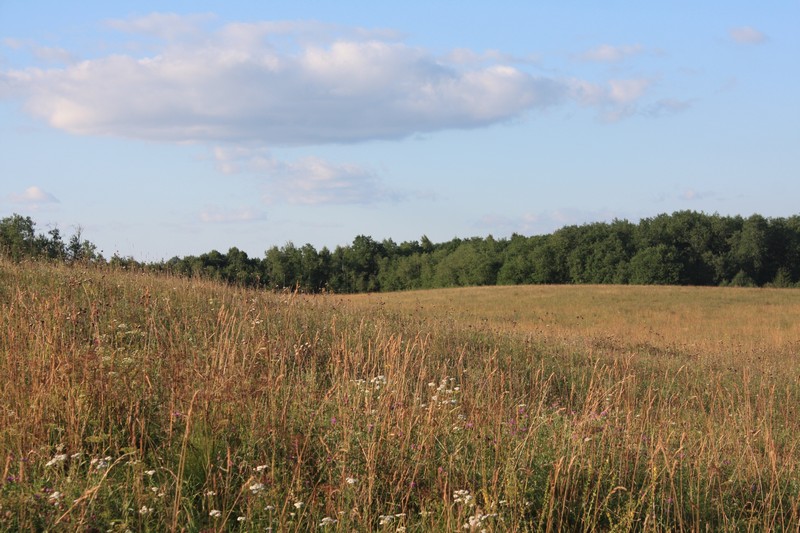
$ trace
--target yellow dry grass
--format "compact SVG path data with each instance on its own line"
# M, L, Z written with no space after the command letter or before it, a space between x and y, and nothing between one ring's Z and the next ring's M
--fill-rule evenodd
M197 281L115 271L0 262L0 530L204 530L367 531L405 529L409 531L566 531L797 530L800 518L800 326L797 321L800 290L577 286L497 287L354 296L277 294Z
M658 351L678 351L723 360L734 355L767 356L771 359L797 353L800 345L800 291L789 289L577 285L561 286L544 285L465 288L347 296L345 300L361 308L377 308L434 321L449 319L466 325L534 337L548 342L583 343L589 348L613 345L620 349L635 350L649 347Z

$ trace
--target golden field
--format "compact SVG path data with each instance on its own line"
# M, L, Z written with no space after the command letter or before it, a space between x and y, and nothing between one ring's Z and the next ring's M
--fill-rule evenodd
M98 269L0 262L0 457L4 471L0 493L0 528L5 530L186 531L516 531L735 531L796 530L800 525L800 323L800 290L772 289L579 286L499 287L348 296L260 292L208 282Z

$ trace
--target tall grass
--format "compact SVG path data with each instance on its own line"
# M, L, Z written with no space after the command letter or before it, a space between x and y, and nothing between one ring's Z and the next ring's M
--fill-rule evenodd
M673 289L636 289L647 301L591 287L524 289L514 295L501 291L435 292L360 298L264 293L200 281L43 265L0 263L0 468L0 527L6 530L217 531L229 530L328 531L796 530L800 524L798 337L793 316L800 297L792 291L714 292L719 311L707 313L708 293ZM661 320L665 309L691 317L691 322ZM488 299L470 309L458 300ZM744 335L734 324L759 325Z

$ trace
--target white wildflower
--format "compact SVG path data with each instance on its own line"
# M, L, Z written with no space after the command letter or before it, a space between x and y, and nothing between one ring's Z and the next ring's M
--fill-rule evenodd
M352 477L347 477L346 480L347 484L352 485L356 484L357 483L357 479Z
M249 490L254 494L256 494L264 490L264 484L259 482L257 482L250 485Z
M222 515L221 511L216 509L213 509L209 512L209 516L213 518L218 518Z
M54 491L54 492L50 494L48 499L52 502L52 503L57 504L59 503L63 495L62 493L58 491Z
M142 506L139 510L139 514L144 515L151 513L152 513L153 509L152 507Z
M156 470L153 469L145 471L145 474L151 477L156 473Z
M394 515L380 515L379 518L379 525L383 526L389 524L393 522L395 518Z
M298 501L294 503L294 507L297 509L299 509L303 506L303 502L302 501Z
M93 458L89 463L94 466L97 470L103 469L108 467L112 458L109 456L102 458Z
M255 467L255 471L260 473L266 469L268 465L259 465Z
M49 461L44 466L48 467L64 462L67 458L67 454L57 454Z
M330 517L326 516L326 517L322 518L319 524L319 527L326 527L326 526L335 524L339 521Z
M458 490L454 491L453 496L455 504L456 503L470 504L472 502L473 498L469 490L465 490L461 489L463 490Z

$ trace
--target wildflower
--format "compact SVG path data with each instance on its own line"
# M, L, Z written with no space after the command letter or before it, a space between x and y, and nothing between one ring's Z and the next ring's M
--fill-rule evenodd
M211 497L216 495L216 492L212 490L207 490L205 493L205 495Z
M483 523L488 519L497 517L499 515L497 513L493 513L485 515L481 513L477 513L474 515L469 517L467 522L463 525L463 529L466 529L470 531L473 531L480 529L481 532L488 531L482 527Z
M219 518L221 515L222 514L220 510L214 509L213 509L209 512L209 516L213 518Z
M62 497L62 493L58 491L55 491L49 495L49 501L55 504L58 504Z
M268 465L259 465L255 467L255 471L260 473L266 469Z
M75 453L69 456L73 459L76 459L80 457L83 454L81 453L83 452L79 451Z
M380 515L379 518L379 525L383 526L389 524L393 522L395 518L394 515Z
M102 458L93 458L90 462L91 465L95 466L96 469L100 470L108 467L110 462L112 458L109 456Z
M243 523L242 522L246 521L246 517L244 516L238 516L237 518L237 522Z
M67 458L67 454L57 454L49 461L44 466L48 467L64 462Z
M458 490L454 491L453 496L455 504L456 503L471 504L473 498L469 490L465 490L461 489L463 490Z
M302 501L298 501L294 503L294 507L299 510L303 505L303 503Z
M335 524L339 521L330 517L327 516L323 518L322 519L319 524L319 527L326 527L326 526Z
M144 515L151 513L153 510L153 508L152 507L142 506L139 510L139 514Z
M156 473L156 470L152 469L153 470L149 470L145 471L145 474L151 477Z
M256 494L260 492L264 489L264 484L257 482L255 483L254 483L249 487L250 491L254 494Z
M346 480L347 484L352 485L356 484L357 480L358 479L351 477L347 477Z
M276 508L272 505L266 505L265 508L266 511L272 511Z

